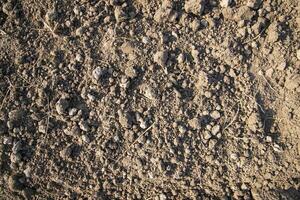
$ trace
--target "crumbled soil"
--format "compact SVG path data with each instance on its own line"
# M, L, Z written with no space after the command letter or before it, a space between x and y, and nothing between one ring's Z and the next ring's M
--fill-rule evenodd
M1 0L0 6L0 199L152 199L157 200L180 199L300 199L300 45L299 41L300 27L299 4L297 0L90 0Z

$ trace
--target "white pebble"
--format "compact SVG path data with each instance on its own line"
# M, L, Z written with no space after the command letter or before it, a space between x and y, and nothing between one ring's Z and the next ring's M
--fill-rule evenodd
M299 61L300 59L300 49L298 49L297 52L297 57Z
M99 67L98 67L94 69L92 73L93 78L98 81L100 78L102 74L103 70Z
M219 119L221 117L220 113L216 110L212 112L211 111L210 116L214 119Z
M220 129L220 125L216 125L212 127L211 131L213 135L217 135L215 134L219 133Z
M82 140L86 143L90 143L90 138L86 135L82 135Z
M185 62L185 56L182 52L181 55L180 53L177 59L178 63L180 63L180 64Z
M229 7L232 2L232 0L221 0L220 2L220 6L224 8Z
M89 127L87 122L85 121L80 121L79 124L80 129L87 132L89 131Z
M211 137L211 135L209 131L204 131L203 137L205 140L209 140Z
M27 178L31 177L31 168L29 166L23 171L25 175Z
M79 53L77 53L75 59L76 61L81 62L83 61L83 56Z

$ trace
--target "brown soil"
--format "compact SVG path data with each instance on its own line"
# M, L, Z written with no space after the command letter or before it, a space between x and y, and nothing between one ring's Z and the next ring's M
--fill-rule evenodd
M190 199L253 199L257 200L300 199L300 40L299 0L112 0L0 0L0 199L143 199L147 200Z

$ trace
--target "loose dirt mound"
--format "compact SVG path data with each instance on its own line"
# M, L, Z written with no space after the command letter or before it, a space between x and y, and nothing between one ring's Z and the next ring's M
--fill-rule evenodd
M298 0L131 0L45 0L40 2L32 0L2 0L0 4L0 167L0 199L196 199L300 199L299 183L300 171L300 46L299 39L300 27Z

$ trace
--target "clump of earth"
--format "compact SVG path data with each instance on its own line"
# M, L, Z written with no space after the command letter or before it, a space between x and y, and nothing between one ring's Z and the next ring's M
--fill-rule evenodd
M300 27L299 4L296 0L71 0L1 0L0 6L0 199L150 199L157 200L180 199L300 199L300 45L299 41Z

